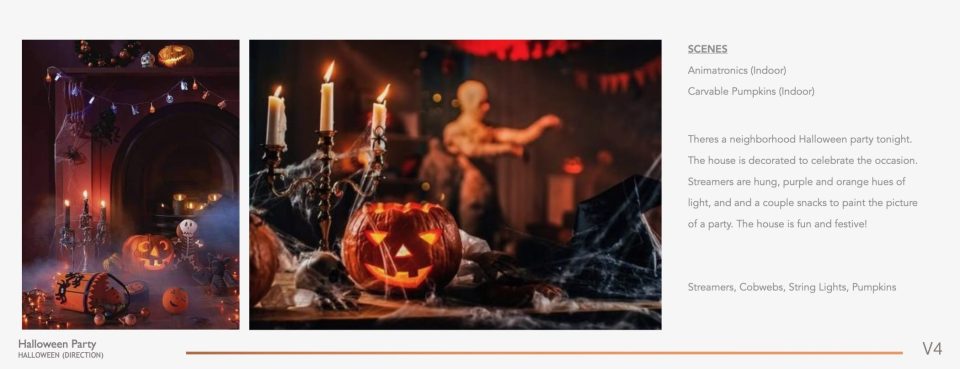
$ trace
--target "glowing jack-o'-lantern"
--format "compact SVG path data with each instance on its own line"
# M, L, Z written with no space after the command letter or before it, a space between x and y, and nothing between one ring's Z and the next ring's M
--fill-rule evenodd
M427 203L367 203L351 215L343 240L342 259L349 276L361 287L367 290L378 292L420 294L428 291L431 287L439 289L448 284L457 273L462 257L462 249L458 226L450 213L441 206Z
M163 47L158 53L159 62L169 68L189 65L193 62L194 56L194 52L192 48L186 45L176 44Z
M122 252L128 265L137 268L141 268L148 271L157 271L164 270L174 257L174 249L171 241L165 237L158 235L145 234L147 235L135 235L128 238L124 243Z

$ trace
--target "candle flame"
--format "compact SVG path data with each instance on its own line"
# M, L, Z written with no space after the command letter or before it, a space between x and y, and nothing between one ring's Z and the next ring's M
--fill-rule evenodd
M65 207L69 207L70 205L70 201L68 200L64 200L64 205Z
M335 61L332 61L329 66L324 76L324 82L329 82L331 78L335 63Z
M83 196L84 200L88 199L88 191L84 190L83 192Z
M101 200L100 203L100 204L102 208L105 207L106 207L106 203L105 200Z
M282 85L280 87L279 85L275 91L274 96L275 97L279 97L282 90Z
M382 93L378 96L377 101L379 103L383 103L388 93L390 88L390 84L387 84Z

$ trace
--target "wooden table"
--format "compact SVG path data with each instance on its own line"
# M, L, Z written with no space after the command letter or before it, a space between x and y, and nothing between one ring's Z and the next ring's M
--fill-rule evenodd
M553 305L550 309L518 308L509 308L460 304L448 302L446 306L431 306L422 300L391 299L366 293L359 298L359 311L326 311L311 307L283 309L267 309L256 307L251 310L250 329L257 329L660 329L661 302L657 301L621 301L578 299ZM279 281L287 279L278 274Z

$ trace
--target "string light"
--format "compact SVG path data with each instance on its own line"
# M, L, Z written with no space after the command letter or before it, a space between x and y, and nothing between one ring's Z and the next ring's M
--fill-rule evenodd
M129 106L131 115L135 116L140 114L139 105L148 104L149 108L149 113L155 113L156 109L154 104L160 97L168 104L173 104L175 99L171 92L178 88L182 91L200 91L201 84L195 77L191 77L190 80L182 79L169 88L163 95L144 102L132 103L115 102L107 98L98 95L84 88L81 81L69 84L69 94L72 96L90 96L87 101L87 105L92 105L99 100L105 100L105 102L110 103L110 109L115 114L119 112L121 106ZM63 74L57 67L52 66L47 68L44 74L44 81L48 83L56 82L65 77L69 79L74 80L71 76ZM230 101L210 90L202 89L201 100L208 100L212 96L221 101L215 105L221 109L225 109Z

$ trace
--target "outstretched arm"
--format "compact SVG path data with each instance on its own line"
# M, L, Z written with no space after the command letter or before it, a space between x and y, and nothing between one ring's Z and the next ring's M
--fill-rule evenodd
M560 120L556 115L549 114L542 117L524 129L501 128L495 129L494 133L497 141L510 144L524 146L540 138L545 130L551 128L560 126Z

